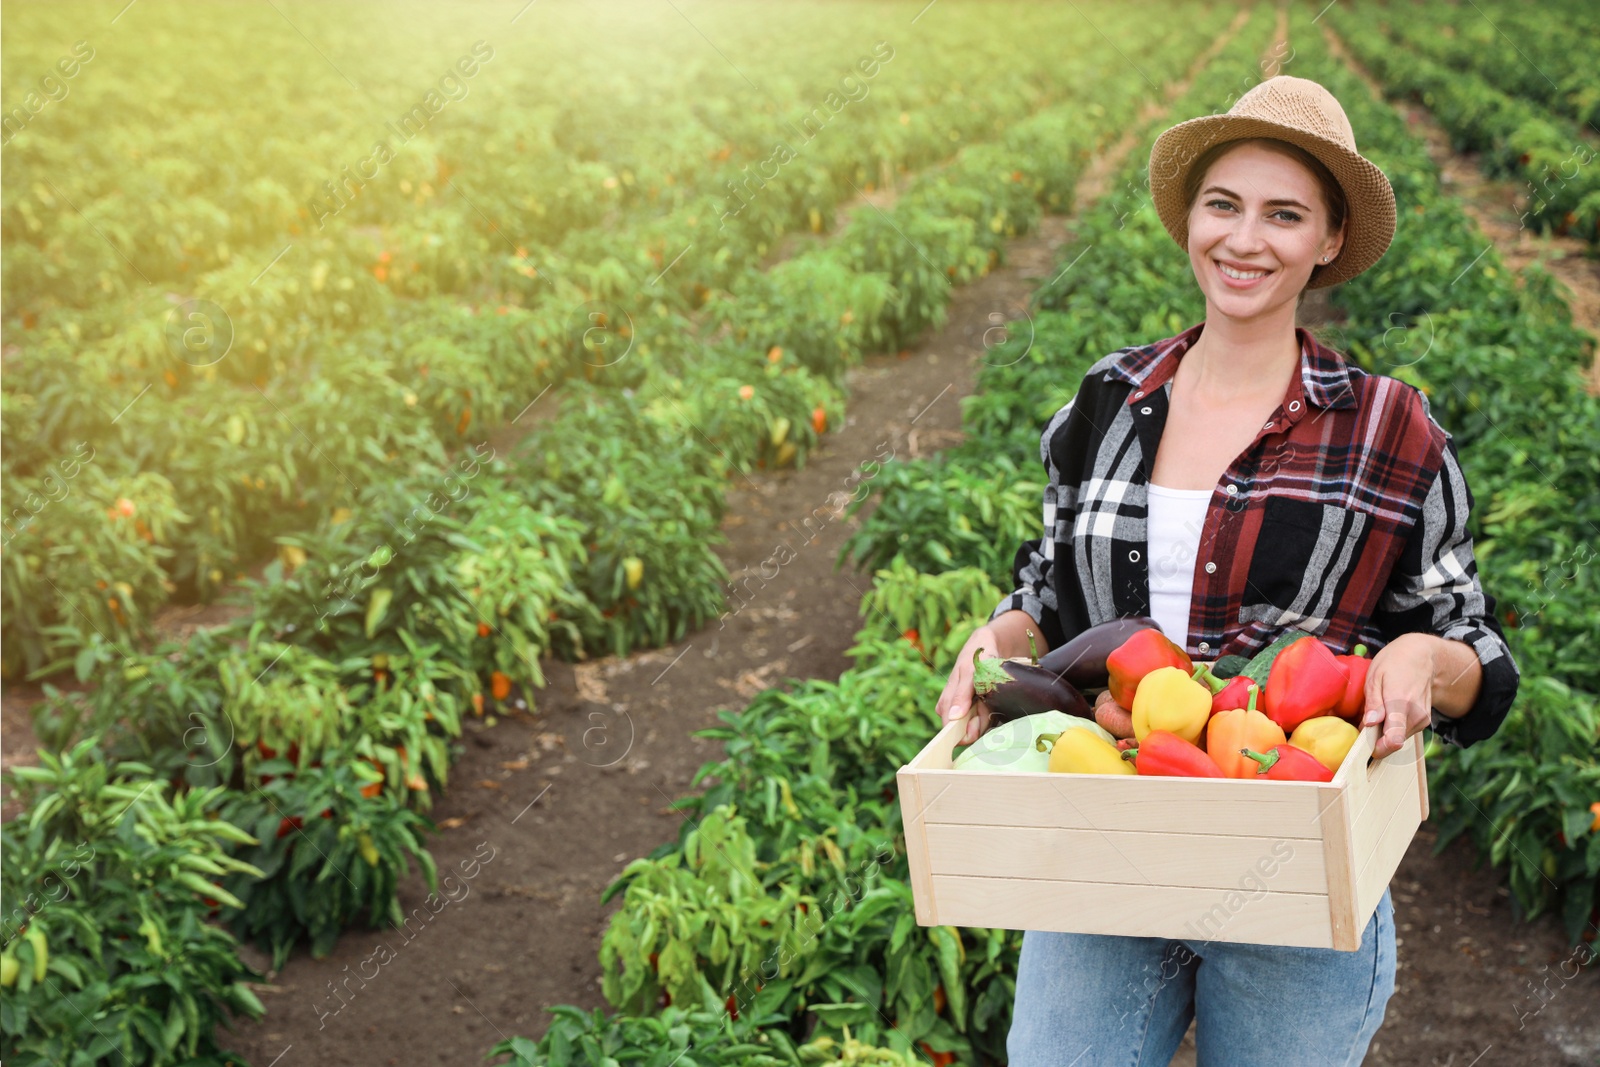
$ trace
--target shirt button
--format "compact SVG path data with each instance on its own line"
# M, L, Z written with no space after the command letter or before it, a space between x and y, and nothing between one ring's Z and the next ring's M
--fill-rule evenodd
M1290 402L1288 409L1291 412L1297 412L1300 407L1300 402L1298 400Z
M1128 558L1130 562L1138 562L1140 558L1140 553L1136 549L1130 551Z
M1210 646L1207 642L1201 641L1198 646L1198 650L1202 653L1206 653L1210 651Z
M1273 422L1269 422L1263 425L1265 430L1271 430L1275 424Z
M1144 406L1140 408L1140 414L1148 415L1152 413L1152 408L1149 406Z
M1214 574L1217 568L1215 562L1207 562L1204 568L1207 574Z
M1239 491L1238 486L1230 483L1226 488L1227 495L1231 496L1237 496Z

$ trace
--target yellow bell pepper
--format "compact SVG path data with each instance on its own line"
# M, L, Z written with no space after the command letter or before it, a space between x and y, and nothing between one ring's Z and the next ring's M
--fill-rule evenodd
M1131 713L1135 737L1142 742L1149 733L1155 730L1165 730L1197 745L1210 717L1212 698L1209 688L1192 677L1190 673L1178 667L1161 667L1144 676L1138 684Z
M1066 729L1057 736L1050 750L1049 771L1054 772L1100 774L1137 774L1135 767L1124 760L1115 745L1086 729ZM1042 735L1038 743L1042 745L1049 735Z
M1310 753L1329 770L1336 772L1358 736L1357 728L1344 719L1330 715L1323 715L1306 720L1295 728L1289 739L1289 743Z

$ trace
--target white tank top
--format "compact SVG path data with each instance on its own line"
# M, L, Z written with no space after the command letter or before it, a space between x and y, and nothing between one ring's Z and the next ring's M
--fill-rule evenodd
M1189 619L1195 561L1212 490L1190 490L1166 488L1151 483L1147 485L1148 524L1147 529L1148 581L1151 617L1157 621L1168 638L1188 651Z

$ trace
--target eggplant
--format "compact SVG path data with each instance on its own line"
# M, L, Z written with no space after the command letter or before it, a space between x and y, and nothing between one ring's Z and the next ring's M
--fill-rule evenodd
M1127 617L1110 620L1090 627L1038 660L1038 666L1047 673L1078 689L1103 689L1109 685L1107 658L1134 634L1145 629L1161 630L1159 624L1150 617Z
M1006 721L1051 710L1093 720L1093 710L1077 688L1043 666L1038 659L1025 657L981 659L982 649L974 649L974 692L996 718ZM1032 647L1033 639L1031 630L1028 635Z

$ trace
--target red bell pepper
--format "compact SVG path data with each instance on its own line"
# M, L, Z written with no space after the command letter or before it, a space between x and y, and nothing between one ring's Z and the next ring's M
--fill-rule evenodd
M1344 694L1332 713L1345 719L1353 719L1358 717L1364 709L1364 693L1366 678L1372 662L1366 655L1366 646L1358 643L1353 654L1335 657L1348 669L1349 675Z
M1293 745L1285 743L1275 746L1266 753L1261 753L1249 748L1241 749L1242 754L1262 764L1257 775L1271 780L1291 781L1332 782L1333 772L1310 753Z
M1250 688L1255 684L1251 678L1241 675L1228 680L1226 685L1212 697L1211 715L1228 710L1239 710L1247 708L1249 701Z
M1149 776L1166 776L1220 778L1226 777L1218 764L1206 752L1178 735L1162 730L1153 730L1147 734L1137 747L1125 750L1121 758L1133 762L1138 774Z
M1179 667L1187 674L1194 674L1194 665L1187 653L1158 630L1148 629L1135 633L1107 656L1108 687L1118 705L1131 710L1139 682L1148 674L1161 667Z
M1305 719L1332 713L1345 694L1350 670L1315 636L1309 635L1289 645L1273 661L1261 702L1265 714L1290 734Z

